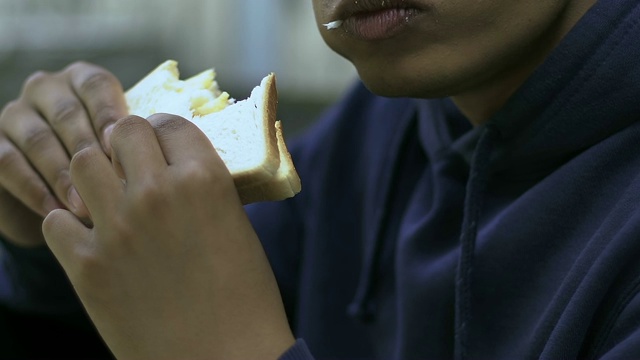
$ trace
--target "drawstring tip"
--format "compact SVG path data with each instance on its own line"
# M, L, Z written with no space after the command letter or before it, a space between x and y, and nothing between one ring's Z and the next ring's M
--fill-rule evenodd
M367 323L372 322L375 318L375 306L371 303L366 305L359 303L354 302L348 306L347 311L348 316L359 321L363 323Z

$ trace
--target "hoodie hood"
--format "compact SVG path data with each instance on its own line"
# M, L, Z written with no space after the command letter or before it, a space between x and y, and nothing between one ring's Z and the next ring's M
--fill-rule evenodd
M638 24L640 20L637 13L638 2L626 0L601 1L588 11L585 15L541 65L487 124L459 140L454 146L470 161L474 145L487 127L493 128L497 134L495 151L491 159L491 171L523 176L538 175L554 169L577 153L581 152L638 120L640 112L640 103L637 98L640 90L640 67L637 61L640 50L637 43Z
M510 182L534 184L556 170L575 156L637 121L640 117L640 65L631 59L640 59L640 4L635 0L601 1L590 9L542 64L507 102L485 125L473 128L449 99L414 100L415 130L424 155L434 163L447 158L453 165L454 177L467 179L458 246L458 264L455 277L455 299L454 354L457 359L467 358L469 329L474 317L471 304L476 246L479 229L486 219L485 196L488 187ZM384 272L386 258L393 257L384 250L389 244L381 244L385 236L377 232L366 245L358 289L350 308L351 315L363 320L371 321L376 311L373 304L379 304L377 277ZM397 191L388 191L392 178L383 183L375 182L386 198L384 205L377 205L377 219L383 222L393 217L394 205L391 199ZM406 155L406 138L414 136L412 124L405 119L396 134L406 137L395 137L389 156ZM374 222L377 229L390 229L400 224ZM445 228L456 222L448 218ZM384 173L391 173L392 169L384 168ZM423 245L416 245L410 253ZM446 262L441 258L432 261Z
M473 275L475 244L483 214L484 195L489 182L540 180L580 153L632 124L640 119L640 67L634 59L640 59L640 48L637 41L640 30L640 7L637 1L618 0L598 3L586 14L560 44L498 113L486 125L469 132L452 146L470 163L470 176L467 186L458 273L456 279L456 358L461 359L467 356L468 323L474 320L470 302Z

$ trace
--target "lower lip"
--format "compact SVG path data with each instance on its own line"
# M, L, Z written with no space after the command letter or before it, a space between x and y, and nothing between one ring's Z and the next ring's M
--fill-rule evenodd
M403 31L404 28L409 25L411 21L420 11L416 9L393 8L395 9L387 9L375 12L356 14L346 19L342 25L346 32L360 39L369 41L382 40L394 37Z

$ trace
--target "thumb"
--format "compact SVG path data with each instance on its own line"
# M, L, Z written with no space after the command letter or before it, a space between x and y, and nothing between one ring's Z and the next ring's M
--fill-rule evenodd
M82 247L86 246L91 235L91 229L87 228L78 218L69 211L62 209L56 209L48 214L44 220L42 226L43 235L47 244L70 278L78 271L73 267L78 264L77 258Z

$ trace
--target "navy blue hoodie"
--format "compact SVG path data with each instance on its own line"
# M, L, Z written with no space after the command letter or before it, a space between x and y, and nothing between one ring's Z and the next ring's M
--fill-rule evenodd
M317 358L443 359L448 358L640 358L640 124L640 2L636 0L606 0L596 5L487 125L473 129L449 100L386 99L373 96L359 84L305 137L291 145L303 183L303 193L289 202L256 205L249 210L273 264L294 330Z
M473 128L449 100L390 99L373 96L359 83L304 136L289 144L303 183L303 192L289 201L252 205L247 209L266 250L279 283L290 323L300 341L283 357L420 359L473 358L640 358L640 86L640 0L600 0L510 100L485 126ZM82 313L62 275L47 251L23 251L6 244L0 288L0 298L6 307L59 319Z

